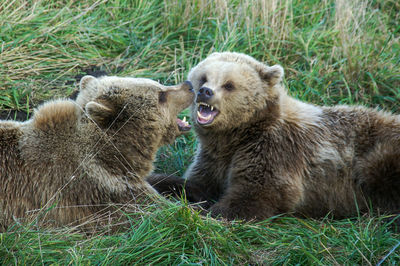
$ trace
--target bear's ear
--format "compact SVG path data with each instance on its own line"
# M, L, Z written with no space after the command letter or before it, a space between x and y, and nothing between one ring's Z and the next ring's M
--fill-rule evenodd
M77 104L82 107L83 107L90 101L96 98L98 94L98 91L101 86L99 80L96 78L92 76L87 75L82 78L80 82L80 90L78 95L76 99Z
M97 124L102 128L108 127L112 122L114 118L114 113L115 113L113 109L101 103L93 101L91 101L86 104L85 109L89 117Z
M275 65L270 67L268 66L267 66L260 71L260 75L262 79L266 81L271 87L277 84L282 81L284 73L284 72L283 68L279 65Z
M89 75L85 75L80 81L80 91L87 90L85 89L96 87L98 84L98 80L94 77Z

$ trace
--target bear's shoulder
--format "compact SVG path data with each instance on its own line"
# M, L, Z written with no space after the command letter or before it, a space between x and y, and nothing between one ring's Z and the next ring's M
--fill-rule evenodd
M71 100L55 100L44 104L37 109L34 114L33 119L33 125L35 129L43 131L55 130L59 129L75 127L79 119L81 111L80 110L76 103Z

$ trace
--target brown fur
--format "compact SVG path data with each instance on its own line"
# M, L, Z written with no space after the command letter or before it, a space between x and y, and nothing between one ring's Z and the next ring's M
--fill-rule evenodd
M118 219L122 217L120 207L134 208L136 203L144 203L158 194L144 181L144 177L152 170L152 163L160 146L173 141L180 132L176 123L176 115L191 103L194 96L189 82L179 86L167 87L151 80L113 77L104 77L97 79L87 75L81 82L81 90L76 102L71 100L59 100L46 103L38 108L30 121L22 122L0 121L0 229L5 230L16 221L27 222L37 219L35 223L60 226L69 225L83 225L85 229L96 225L109 223L109 219ZM166 101L159 103L160 93L167 94Z
M400 210L400 117L386 112L355 106L320 107L301 102L287 95L280 82L284 71L278 66L268 67L245 54L228 53L214 53L199 64L189 73L189 79L193 84L196 94L202 87L210 88L214 94L207 103L217 108L220 112L211 124L202 125L197 122L197 104L192 105L192 116L199 142L196 158L185 174L187 184L195 184L202 191L210 195L209 200L216 203L210 208L212 215L221 215L227 218L262 219L283 213L292 212L301 215L320 217L331 213L337 218L355 215L357 211L366 212L371 205L374 210L393 213ZM229 91L223 88L227 81L235 85Z

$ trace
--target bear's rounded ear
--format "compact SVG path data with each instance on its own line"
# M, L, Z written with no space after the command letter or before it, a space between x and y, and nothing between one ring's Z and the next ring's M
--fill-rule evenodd
M88 75L83 77L80 81L80 88L78 96L77 95L76 101L79 106L84 107L87 103L95 98L96 98L97 94L101 87L101 85L98 79L92 76Z
M91 101L86 104L85 108L86 112L91 119L102 128L108 127L112 122L114 117L114 110L101 103L93 101Z
M87 75L83 77L82 78L80 81L80 91L86 90L88 88L93 86L94 87L98 84L98 80L94 77L89 75Z
M260 74L262 79L266 81L271 87L277 84L282 81L284 75L284 71L282 67L279 65L275 65L270 67L268 66L267 66L261 70Z

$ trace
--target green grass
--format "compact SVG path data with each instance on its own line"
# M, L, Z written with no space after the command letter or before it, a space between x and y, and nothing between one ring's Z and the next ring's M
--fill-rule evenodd
M16 232L1 234L0 239L0 264L111 264L188 264L205 264L209 265L249 263L258 264L297 264L304 265L315 264L319 265L344 264L376 264L388 254L384 264L398 264L400 257L398 252L390 252L399 242L398 236L387 229L378 218L364 217L352 220L333 221L329 220L318 221L286 217L272 219L257 223L243 223L237 222L225 223L202 217L185 205L171 204L163 208L150 207L151 214L145 215L131 214L131 228L120 234L88 236L66 230L51 231L37 230L30 228L17 228Z
M189 69L213 51L234 51L246 53L269 64L281 64L285 70L285 83L291 95L300 99L317 104L361 104L400 113L400 3L396 0L323 0L220 1L140 0L80 1L76 0L44 1L13 0L0 2L0 111L17 110L29 112L42 101L57 97L68 97L77 89L78 77L93 70L104 71L111 75L146 77L168 84L174 84L185 80ZM378 218L371 216L339 221L302 219L283 217L258 223L225 223L193 214L186 205L178 202L164 207L153 206L143 214L132 214L132 229L122 233L110 236L88 236L66 230L48 231L21 227L16 232L0 234L0 264L39 264L238 264L242 263L335 265L376 264L387 255L383 264L398 264L400 260L399 234L392 231ZM173 145L161 149L156 164L156 171L181 175L189 164L195 151L195 135L191 133L177 139Z

